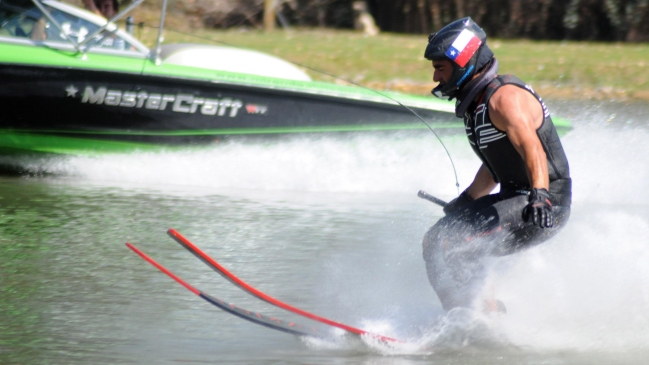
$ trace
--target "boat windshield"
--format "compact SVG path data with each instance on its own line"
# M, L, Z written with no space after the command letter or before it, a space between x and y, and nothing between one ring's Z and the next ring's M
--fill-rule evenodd
M65 34L78 43L86 41L86 47L127 51L138 51L137 47L121 36L116 28L105 30L94 36L89 42L85 39L103 26L73 14L48 6L46 8L53 18L60 24L64 34L44 15L38 7L34 6L26 9L22 8L4 9L0 25L0 36L6 36L29 39L33 41L69 43Z

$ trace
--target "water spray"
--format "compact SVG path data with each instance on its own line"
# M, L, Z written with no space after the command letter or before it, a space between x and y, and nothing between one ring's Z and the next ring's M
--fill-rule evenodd
M453 170L455 181L455 186L459 194L459 188L460 186L456 168L450 152L438 134L424 118L419 115L416 111L397 100L377 90L373 89L352 81L315 68L302 64L290 61L298 66L333 78L373 92L395 103L404 108L414 115L419 120L432 132L444 150L451 164ZM172 29L167 29L170 31L179 34L207 41L214 43L236 48L240 48L240 47L218 40ZM422 191L419 191L418 196L442 206L444 206L446 203ZM158 29L162 31L160 27L150 26L142 22L137 25L142 27L146 26L150 28ZM421 196L422 192L426 196Z

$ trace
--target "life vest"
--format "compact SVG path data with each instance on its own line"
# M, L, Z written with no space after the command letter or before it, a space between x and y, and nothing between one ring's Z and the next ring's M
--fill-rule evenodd
M494 78L486 87L484 93L474 109L470 107L464 116L466 133L472 148L488 170L495 181L501 185L501 192L521 190L527 190L531 188L526 166L522 157L514 147L505 132L498 129L493 125L488 112L489 99L502 86L508 84L516 85L532 93L542 106L544 118L541 126L537 129L537 133L547 157L547 161L550 185L550 191L554 205L569 206L571 203L571 182L568 161L547 107L538 94L529 86L513 75L504 75Z

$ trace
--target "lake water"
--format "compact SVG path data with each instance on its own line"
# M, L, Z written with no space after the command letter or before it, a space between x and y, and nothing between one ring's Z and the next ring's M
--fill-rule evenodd
M649 106L602 102L580 103L548 103L554 114L572 119L575 128L563 138L574 178L574 201L571 222L560 235L538 247L496 262L490 277L497 297L507 304L508 314L498 317L478 317L462 312L444 313L427 280L421 253L421 237L442 214L440 208L415 196L419 188L447 200L458 194L449 158L430 132L339 134L225 140L206 150L92 157L31 158L3 157L0 163L20 166L23 174L0 177L0 364L429 364L641 364L649 359L649 144ZM332 341L306 340L249 323L209 305L133 254L123 243L131 242L197 288L241 307L305 324L311 323L252 297L219 276L166 235L167 228L175 228L242 279L274 297L311 312L367 330L405 340L406 344L389 345L334 333ZM456 136L443 136L457 169L461 190L470 183L479 163L465 140Z

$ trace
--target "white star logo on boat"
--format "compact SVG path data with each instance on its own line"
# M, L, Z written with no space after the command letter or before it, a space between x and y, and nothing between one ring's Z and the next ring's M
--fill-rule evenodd
M79 89L75 88L72 84L65 89L67 93L67 97L76 97L76 93L79 91L77 90Z

